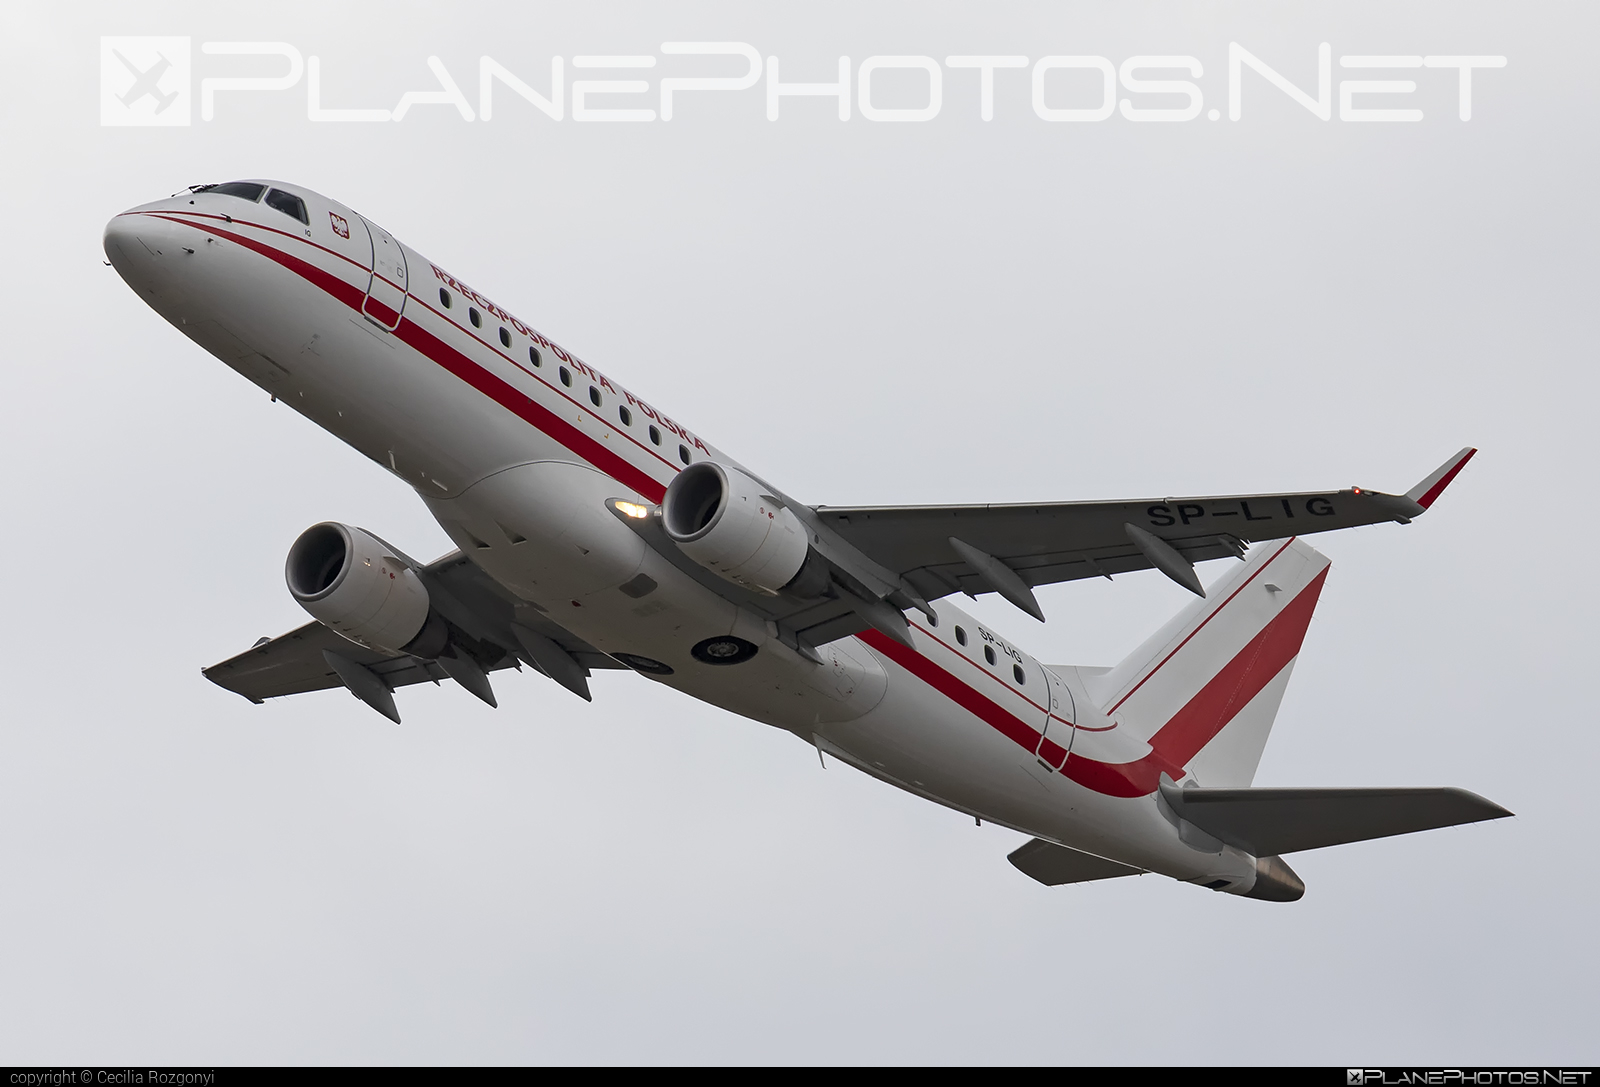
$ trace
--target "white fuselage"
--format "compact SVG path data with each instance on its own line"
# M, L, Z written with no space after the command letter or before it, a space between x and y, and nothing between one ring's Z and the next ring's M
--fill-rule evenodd
M685 463L736 461L347 208L297 186L283 186L304 198L310 222L237 197L199 192L141 206L111 221L105 245L118 270L154 309L240 373L407 482L465 554L513 594L603 652L646 656L672 666L673 674L651 678L735 713L784 729L884 781L972 815L1137 867L1245 893L1255 879L1254 859L1231 848L1209 853L1184 844L1157 801L1159 773L1184 776L1099 710L1091 673L1046 667L947 602L933 603L938 623L910 612L911 650L872 630L820 647L820 666L782 643L762 620L685 574L648 545L607 507L613 498L654 504ZM720 634L734 634L761 647L755 658L729 668L693 660L689 646ZM658 586L642 598L618 590L642 573Z

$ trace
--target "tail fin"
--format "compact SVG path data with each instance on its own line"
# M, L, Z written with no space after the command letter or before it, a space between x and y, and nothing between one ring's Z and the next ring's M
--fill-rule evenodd
M1293 539L1262 545L1210 589L1109 672L1089 679L1090 691L1106 715L1153 747L1166 761L1189 770L1203 786L1242 787L1251 783L1329 568L1329 560L1307 544Z

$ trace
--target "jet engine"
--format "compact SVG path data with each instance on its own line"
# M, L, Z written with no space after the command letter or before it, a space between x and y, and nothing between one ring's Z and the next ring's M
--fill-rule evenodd
M738 469L707 461L683 469L668 486L661 506L663 530L689 558L723 577L746 588L773 594L796 580L808 557L808 531L795 515L770 495L764 494L760 484Z
M442 651L448 638L447 628L431 611L429 592L416 573L383 542L363 529L326 521L303 532L292 545L286 563L286 580L292 596L315 618L353 642L384 652L406 652L431 659Z

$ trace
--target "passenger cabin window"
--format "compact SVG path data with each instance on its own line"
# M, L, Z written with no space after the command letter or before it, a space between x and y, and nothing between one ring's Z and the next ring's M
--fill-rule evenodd
M600 392L596 386L590 386L588 392L591 403L598 407L602 405L602 397Z
M649 437L652 443L658 446L661 444L661 436L660 432L656 426L650 425L648 431Z
M1026 682L1024 669L1019 665L1013 664L1013 672L1014 678L1018 685L1022 685Z
M564 386L570 387L572 383L571 373L565 366L559 368L559 378Z
M230 182L221 184L197 187L194 191L220 195L232 196L255 202L259 200L267 186L246 182Z
M472 325L476 328L481 328L482 322L481 313L474 307L469 307L469 319Z
M619 404L619 417L622 423L626 426L631 426L632 420L631 412L629 408Z
M983 652L986 662L992 666L996 664L996 655L992 647L986 645Z
M507 329L501 326L498 333L500 341L504 347L509 348L511 345L511 335Z
M968 638L964 628L958 625L955 629L955 636L959 645L964 646L968 645Z
M304 201L299 197L279 189L273 189L266 195L265 204L295 219L309 226L309 216Z
M690 464L691 460L691 455L686 445L679 444L679 456L681 461L686 465Z
M439 295L441 306L446 309L451 308L452 303L452 299L448 290L441 287L439 290Z
M542 359L541 354L537 348L530 346L529 351L529 356L531 364L537 368L542 366Z

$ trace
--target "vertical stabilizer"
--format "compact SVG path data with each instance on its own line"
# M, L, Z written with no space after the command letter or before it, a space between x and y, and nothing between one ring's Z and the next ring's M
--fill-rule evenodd
M1090 680L1090 691L1108 717L1147 742L1167 761L1187 769L1205 787L1242 787L1251 783L1329 568L1329 560L1307 544L1293 539L1257 546L1246 560L1209 588L1207 597L1192 603L1114 669Z

